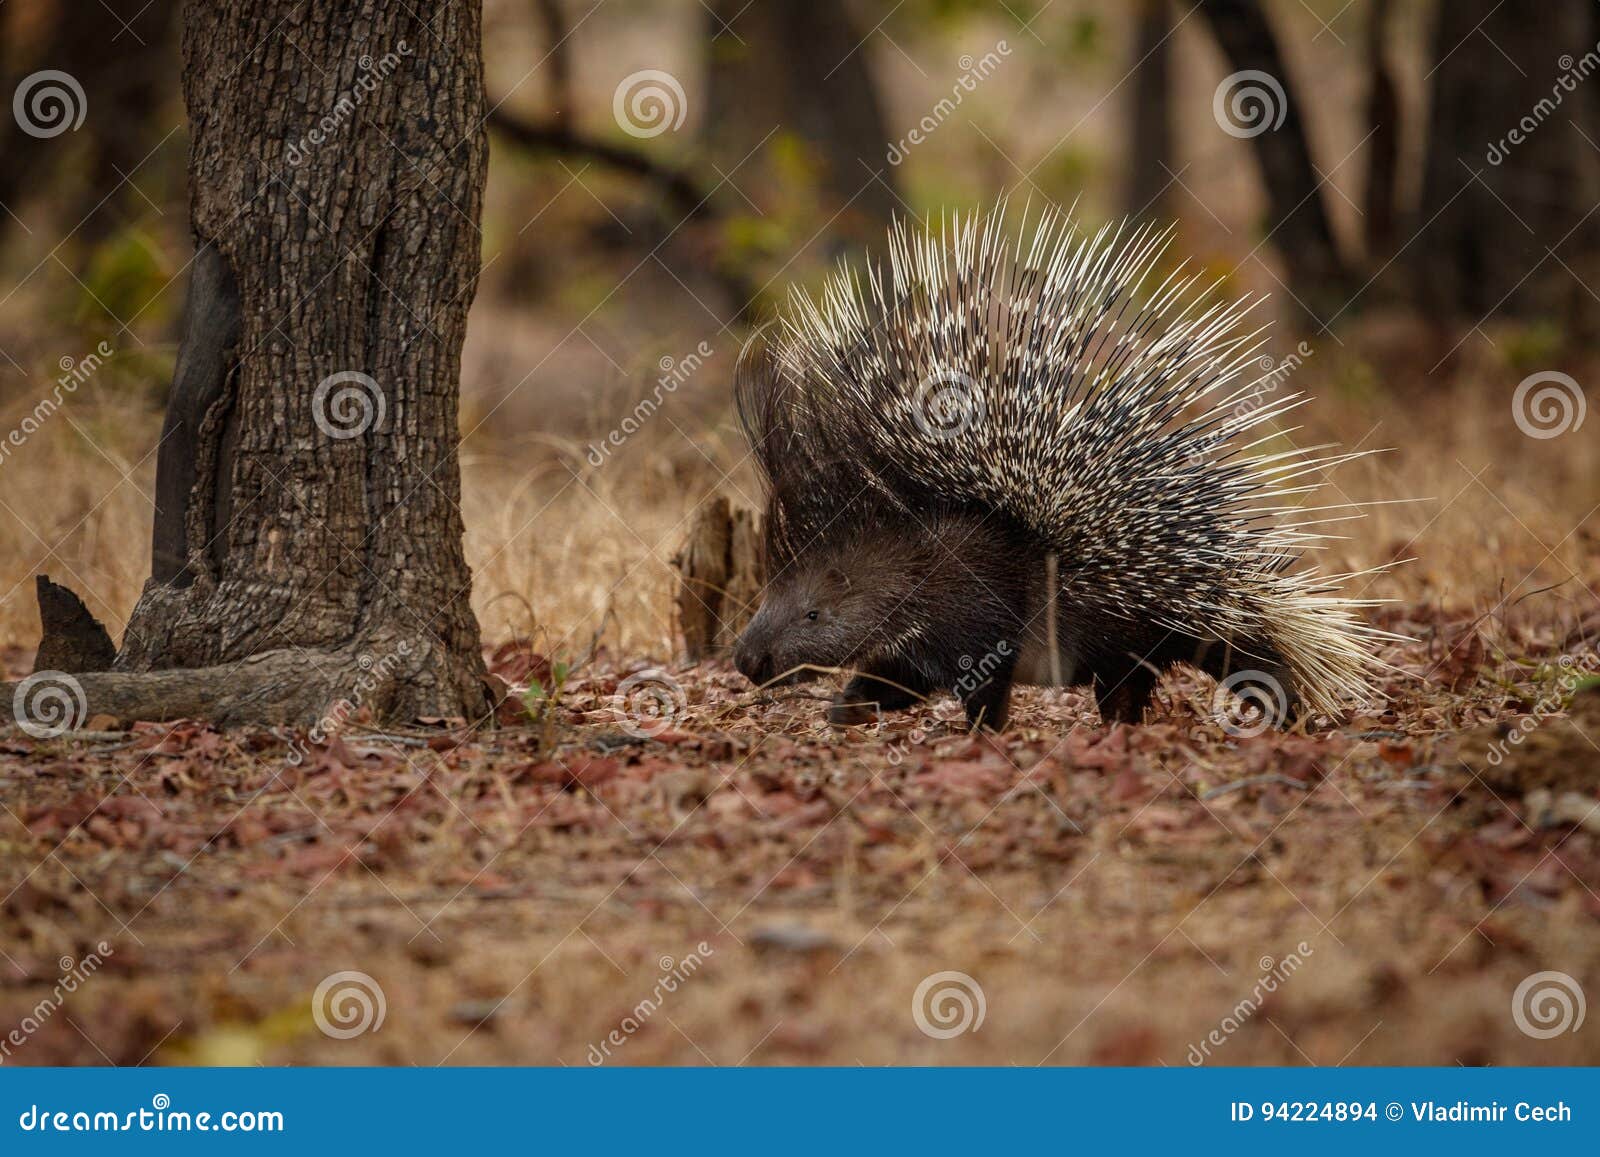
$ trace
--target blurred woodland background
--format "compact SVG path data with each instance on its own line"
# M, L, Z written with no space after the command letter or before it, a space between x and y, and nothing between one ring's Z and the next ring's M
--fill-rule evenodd
M1293 0L967 2L488 0L485 47L492 141L481 281L468 332L463 381L464 501L478 612L490 640L551 623L576 640L600 626L624 650L671 654L668 562L689 510L716 489L743 503L755 495L729 411L731 366L750 323L768 315L790 284L813 285L833 259L876 243L890 218L1011 201L1074 204L1089 223L1128 214L1177 222L1175 253L1193 257L1237 289L1272 293L1281 358L1305 343L1292 386L1321 396L1306 418L1359 444L1400 450L1338 480L1355 498L1437 498L1364 523L1358 562L1380 561L1391 544L1447 542L1439 595L1468 601L1495 581L1476 564L1537 548L1515 522L1555 549L1527 588L1567 575L1583 496L1595 492L1593 457L1521 435L1511 419L1511 391L1526 374L1584 365L1597 329L1600 86L1589 83L1600 17L1585 0L1522 3ZM0 422L14 427L61 374L105 342L115 354L75 389L70 405L0 465L0 637L24 645L35 628L30 575L55 571L118 633L147 571L153 441L171 372L189 259L176 4L10 0L1 13L7 92L40 68L63 69L81 82L90 112L76 131L44 139L0 118ZM667 74L665 122L631 132L621 118L624 81L647 69ZM650 397L668 400L618 447L591 450ZM1281 89L1253 85L1264 111L1225 78L1262 73Z

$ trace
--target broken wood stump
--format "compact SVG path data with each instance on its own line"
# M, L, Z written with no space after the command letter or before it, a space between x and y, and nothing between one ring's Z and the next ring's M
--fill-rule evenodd
M760 516L756 511L734 508L726 497L720 495L699 509L683 546L672 559L679 578L676 600L687 659L693 663L728 652L738 634L754 613L766 580Z
M36 591L42 629L42 635L34 667L35 672L57 671L73 673L109 671L116 656L116 649L105 627L92 614L74 592L41 574L36 577Z

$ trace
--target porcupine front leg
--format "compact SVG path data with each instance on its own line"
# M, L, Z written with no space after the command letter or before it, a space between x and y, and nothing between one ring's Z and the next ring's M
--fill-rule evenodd
M875 664L869 671L856 673L835 697L828 710L829 721L837 725L852 726L873 722L882 711L904 710L921 700L929 689L926 680L907 665L895 663Z

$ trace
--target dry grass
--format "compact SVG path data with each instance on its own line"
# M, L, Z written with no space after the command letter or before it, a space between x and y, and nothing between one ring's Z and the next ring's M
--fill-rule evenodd
M1317 399L1299 412L1299 440L1386 451L1338 470L1325 499L1385 503L1331 530L1348 537L1326 553L1330 570L1362 569L1402 558L1414 560L1366 587L1373 596L1504 615L1544 600L1574 620L1593 605L1580 580L1591 575L1598 537L1589 515L1600 496L1600 463L1581 450L1586 430L1545 442L1528 438L1512 423L1510 393L1523 374L1486 349L1469 346L1440 374L1381 379L1374 366L1393 359L1381 351L1364 356L1328 341L1284 386ZM468 557L475 575L474 603L490 643L541 631L542 646L559 654L581 651L596 630L619 652L669 659L674 651L670 560L694 508L719 490L747 503L759 493L726 408L725 364L698 377L598 468L585 451L648 387L613 386L607 412L572 408L538 433L507 432L505 404L484 401L467 381L463 478ZM147 573L157 413L120 378L114 363L0 464L0 640L27 646L38 631L30 578L42 570L75 587L117 635ZM38 399L21 396L0 410L0 431L18 427ZM1521 603L1532 590L1565 584Z

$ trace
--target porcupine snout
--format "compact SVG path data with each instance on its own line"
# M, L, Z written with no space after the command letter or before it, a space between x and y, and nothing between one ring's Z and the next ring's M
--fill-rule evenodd
M760 632L747 627L736 641L734 651L735 666L742 675L758 686L770 680L774 673L774 664L771 651Z

